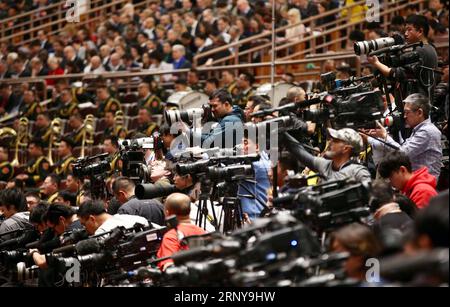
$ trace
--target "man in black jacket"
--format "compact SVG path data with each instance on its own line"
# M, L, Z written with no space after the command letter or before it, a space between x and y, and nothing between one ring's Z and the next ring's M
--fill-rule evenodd
M115 180L113 185L113 189L114 195L121 205L116 214L120 214L137 215L146 218L150 222L160 225L164 225L164 207L159 201L155 200L140 200L135 197L135 183L130 179L126 177L120 177Z

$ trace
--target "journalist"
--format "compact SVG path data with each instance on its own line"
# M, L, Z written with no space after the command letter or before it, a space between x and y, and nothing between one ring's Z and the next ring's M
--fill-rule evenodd
M136 198L135 193L135 183L130 179L126 177L118 177L114 182L113 187L114 195L121 205L120 206L116 214L127 215L133 215L140 216L145 218L149 221L156 224L160 225L164 225L164 212L163 205L159 201L155 200L140 200Z
M412 135L401 145L394 141L392 137L387 132L385 128L378 124L378 129L370 131L370 135L377 137L398 148L403 152L407 154L411 161L413 172L424 166L428 168L430 173L438 179L441 171L442 163L442 152L441 133L437 127L432 123L429 117L431 106L427 97L421 94L412 94L405 99L404 114L405 122L408 127L412 128ZM388 146L377 146L374 150L376 150L378 155L383 155L387 152L394 149ZM369 137L368 141L372 143L376 141Z
M29 213L27 210L27 206L26 199L23 193L19 190L14 188L15 189L7 189L2 191L0 195L0 212L2 212L5 219L0 225L0 242L8 240L14 238L14 234L2 235L3 234L17 230L34 227L29 223Z
M407 17L406 22L405 37L408 44L418 43L422 42L424 46L415 48L419 55L421 60L421 65L432 69L436 69L438 65L438 57L435 48L429 44L427 37L429 32L429 25L426 17L419 15L411 15ZM410 77L409 79L418 79L418 84L406 92L412 93L417 92L428 96L429 94L434 92L434 86L430 86L431 82L433 82L435 77L433 72L427 69L419 68L412 73L403 67L392 68L380 62L377 56L368 56L368 61L386 77L388 77L402 83Z
M355 130L348 128L337 130L329 128L328 133L330 137L330 142L328 148L323 157L316 157L307 151L300 142L299 142L288 133L284 134L284 140L287 148L300 162L311 170L317 172L324 177L326 181L339 180L347 178L352 178L359 182L367 181L371 181L371 175L366 167L357 162L356 158L362 149L363 145L363 141L361 137Z
M158 259L159 258L169 257L179 251L187 249L187 246L182 244L182 239L186 237L205 234L205 230L193 224L190 218L191 202L188 196L180 193L173 193L165 200L165 215L167 216L176 215L178 222L178 226L174 229L169 230L164 236L157 254ZM168 267L173 265L173 261L170 259L158 262L159 269L164 270Z
M426 167L423 167L415 171L413 171L411 162L407 155L399 151L387 154L381 162L379 166L379 173L382 178L388 179L393 187L400 191L414 202L419 209L426 207L429 203L429 201L433 196L437 195L436 188L437 181L435 177L431 175Z
M213 94L210 98L210 104L211 110L218 123L212 127L209 132L202 133L201 138L202 147L205 148L219 147L224 148L229 147L234 148L240 140L237 139L233 132L237 129L241 129L244 118L243 111L237 106L233 106L233 100L230 94L225 89L219 89L213 93Z
M243 140L243 150L245 155L259 153L261 157L259 161L252 163L255 176L254 181L243 180L238 187L238 196L240 200L243 213L247 215L250 220L253 220L259 217L262 211L266 208L266 204L268 200L268 191L270 187L269 173L270 167L270 161L267 154L263 151L260 151L257 142L256 142L247 136Z
M126 228L131 228L136 224L140 224L145 226L149 225L148 221L144 218L139 216L131 215L120 215L122 214L111 215L107 213L103 202L99 201L89 201L82 203L77 214L79 218L81 223L85 228L87 232L91 235L95 235L104 233L112 230L115 228L122 226Z

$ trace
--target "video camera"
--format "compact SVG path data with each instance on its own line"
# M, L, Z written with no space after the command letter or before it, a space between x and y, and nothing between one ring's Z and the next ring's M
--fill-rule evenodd
M69 245L56 249L50 254L46 255L48 265L63 274L74 264L80 264L82 270L95 271L101 275L107 283L108 277L123 271L133 270L141 266L146 264L148 260L155 256L167 228L154 229L152 226L146 227L136 224L134 228L127 229L121 226L109 232L91 237L75 244Z
M315 186L308 186L291 193L283 194L273 200L274 207L293 210L296 217L303 221L318 232L329 231L346 224L357 221L370 214L369 204L369 195L370 187L368 183L363 182L361 183L355 182L350 179L342 179L344 180L331 181Z
M155 134L151 137L134 139L130 140L122 140L119 142L121 159L123 163L122 172L123 176L129 177L132 180L137 184L151 182L151 169L147 165L145 158L145 150L149 149L153 150L162 149L161 141L158 134Z
M103 153L98 155L89 157L82 158L78 158L73 164L73 172L74 176L81 179L102 176L109 172L111 168L109 158L107 153Z

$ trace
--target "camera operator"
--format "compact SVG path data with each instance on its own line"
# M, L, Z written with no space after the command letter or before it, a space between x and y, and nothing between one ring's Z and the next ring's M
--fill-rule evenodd
M399 151L398 151L387 154L381 162L379 166L379 173L382 178L389 179L392 186L408 197L416 204L418 208L422 208L426 207L433 196L437 195L436 188L437 181L435 177L431 175L426 167L423 167L413 172L412 165L410 160L407 155Z
M193 224L192 223L190 218L191 202L188 196L180 193L175 193L166 198L165 205L165 213L166 217L173 215L177 216L178 224L176 229L169 230L164 236L160 247L157 254L158 258L168 257L181 250L186 250L188 247L181 244L181 240L186 237L205 234L205 230ZM159 268L163 271L169 266L173 265L173 261L169 259L158 263Z
M359 154L362 148L363 144L362 138L355 130L348 128L337 130L329 128L327 133L330 137L330 143L327 150L324 154L324 157L317 157L308 152L299 142L286 132L284 139L288 149L303 165L325 177L327 181L338 180L346 178L352 178L359 182L367 181L371 181L371 175L366 167L358 163L355 159Z
M412 94L405 99L404 114L406 125L413 129L410 137L401 145L394 141L392 137L387 132L385 128L378 124L378 128L369 132L370 135L375 136L400 149L401 151L406 153L411 160L412 164L412 170L414 171L424 166L428 168L430 173L438 179L441 171L442 161L442 152L441 133L429 118L431 106L428 98L421 94ZM381 147L377 145L377 150L392 151L391 147L385 146ZM370 137L368 142L374 142Z
M118 210L116 214L135 215L140 216L145 218L149 221L156 224L160 225L164 225L164 210L163 206L159 201L155 200L140 200L136 198L135 193L135 183L127 177L118 177L114 182L113 187L114 195L121 205Z
M399 230L402 232L409 230L413 225L413 221L406 213L402 211L399 204L394 201L394 192L391 186L386 181L379 180L372 183L370 207L376 221L373 226L375 232L378 233L386 229L394 229Z
M253 220L259 217L262 211L266 208L266 204L268 200L268 191L270 187L269 175L270 165L270 161L267 154L263 151L260 151L257 143L246 135L244 136L243 143L243 150L245 155L259 153L261 157L259 161L252 163L255 176L255 182L244 181L239 184L238 191L238 196L240 200L243 213L247 215L250 220Z
M207 133L203 133L201 136L202 148L220 147L225 149L227 145L226 138L232 138L232 142L231 147L235 147L240 140L237 140L233 132L241 127L244 119L243 111L237 106L233 106L233 101L231 96L225 89L219 89L211 95L210 102L211 110L218 122L218 124Z
M433 46L429 44L427 38L429 30L429 25L426 17L419 15L411 15L407 17L406 22L405 37L408 44L423 42L423 47L417 47L416 50L419 54L421 59L421 65L433 69L437 69L438 59L437 53ZM387 66L379 61L378 57L374 56L368 56L368 61L386 77L392 78L398 82L404 83L407 78L407 72L405 67L392 68ZM435 80L434 73L422 68L421 68L413 75L418 75L418 85L415 90L408 92L410 93L419 92L429 97L429 90L431 94L434 92L434 86L428 84Z
M22 229L31 228L32 226L29 222L29 213L27 210L27 206L26 199L23 193L19 190L14 188L15 189L7 189L2 191L0 195L0 210L5 218L5 219L0 225L0 235L13 231ZM10 234L6 235L0 236L0 242L8 240L14 238L14 234Z
M87 232L91 235L95 235L104 233L112 230L117 227L122 226L126 228L130 228L137 224L148 226L148 221L144 218L139 216L129 215L123 215L117 214L113 216L107 213L103 202L99 201L93 201L89 200L91 201L84 202L80 207L77 214L80 220L81 224L85 227Z
M67 232L83 228L76 214L73 209L63 204L54 204L49 206L45 214L44 220L46 221L48 228L52 229L55 235L59 237L60 236ZM41 255L37 249L31 249L30 252L36 265L43 269L47 268L47 263L45 255Z

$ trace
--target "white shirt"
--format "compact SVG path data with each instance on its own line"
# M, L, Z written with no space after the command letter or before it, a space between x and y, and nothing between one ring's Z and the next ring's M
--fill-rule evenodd
M116 214L106 221L96 230L95 235L101 234L107 232L108 232L118 227L122 226L126 228L131 228L137 223L147 226L149 225L147 220L145 218L138 216L130 215L126 215Z

